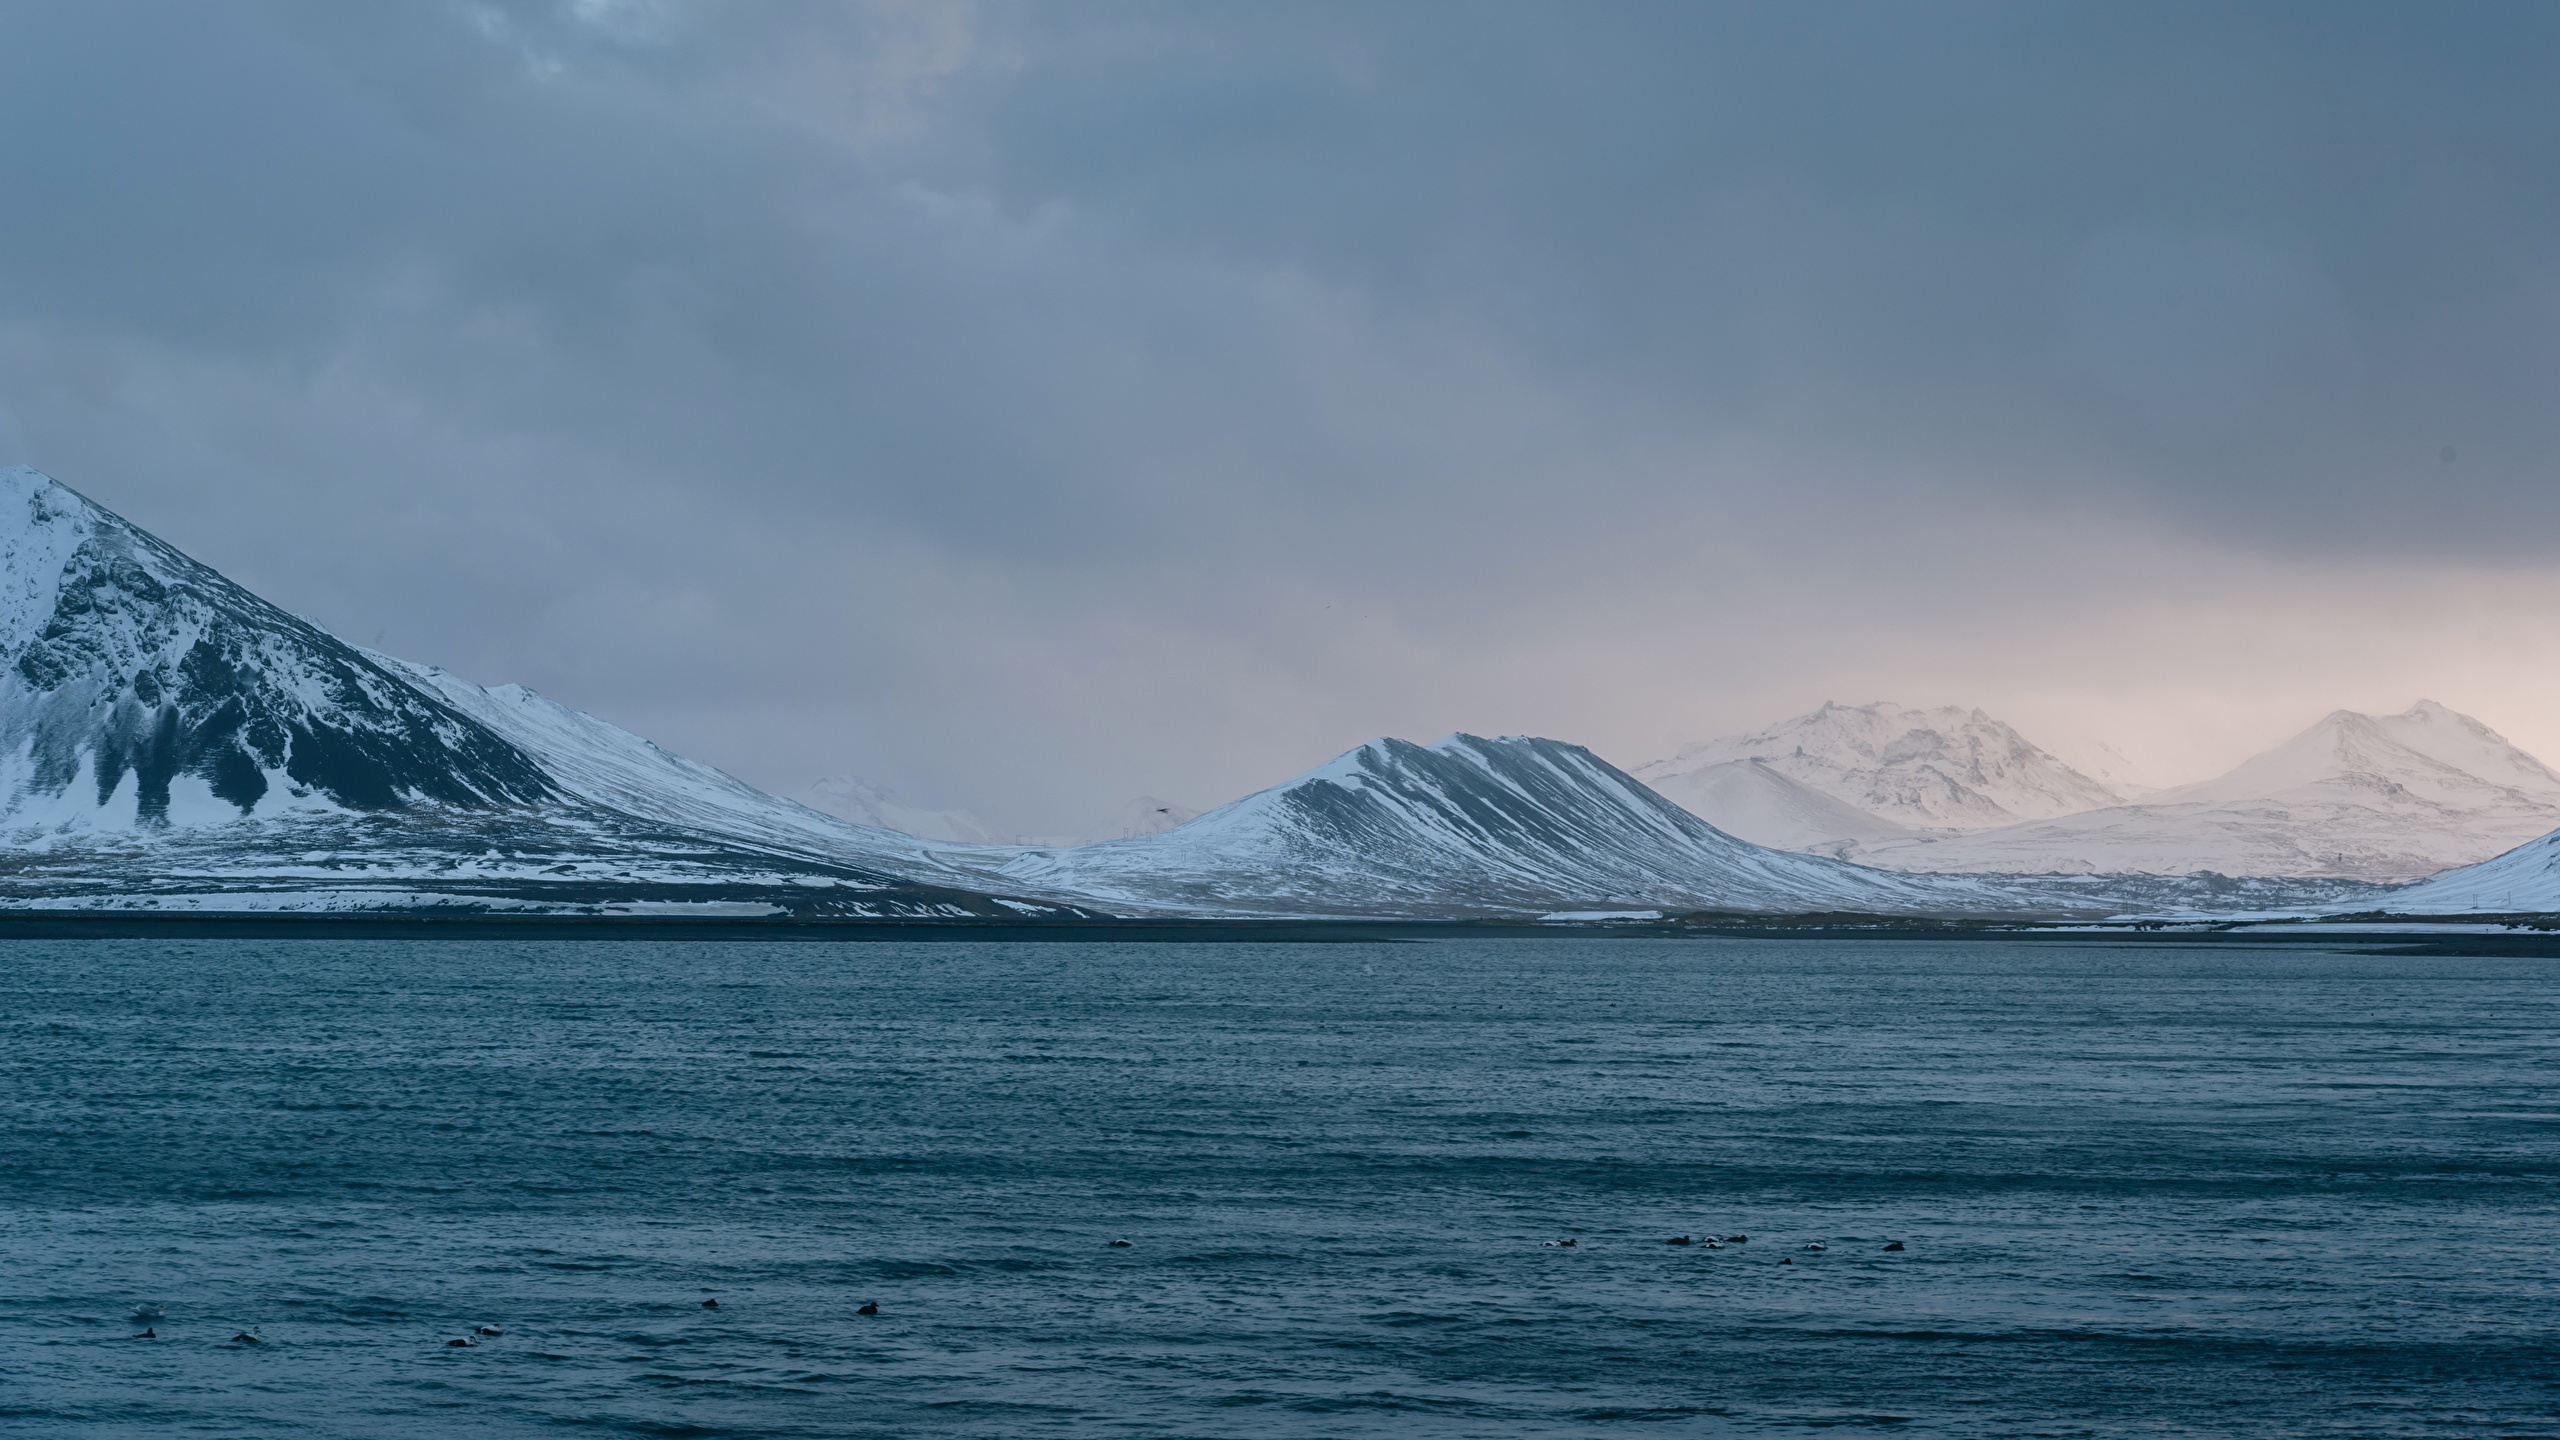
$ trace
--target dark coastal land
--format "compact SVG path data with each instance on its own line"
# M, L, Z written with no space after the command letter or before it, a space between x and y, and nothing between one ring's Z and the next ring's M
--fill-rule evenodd
M960 942L1166 944L1356 944L1523 940L1833 941L1868 942L1977 939L2039 944L2316 947L2359 953L2560 957L2560 914L2492 915L2450 924L2438 917L2371 916L2324 922L2072 923L1836 914L1765 916L1708 913L1643 920L1592 921L1146 918L901 918L628 914L307 913L64 910L0 912L0 944L15 940L152 939L494 941L559 940L836 943Z

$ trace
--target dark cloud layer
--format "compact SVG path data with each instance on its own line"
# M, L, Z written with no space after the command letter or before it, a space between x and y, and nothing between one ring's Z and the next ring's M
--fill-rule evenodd
M0 21L0 444L356 640L541 688L778 788L852 771L1032 828L1068 828L1140 789L1208 803L1384 730L1539 729L1631 748L1840 696L1982 700L2065 716L2171 714L2198 732L2448 687L2529 732L2546 697L2512 680L2554 616L2529 594L2560 541L2559 13L2540 5L719 5L586 0L564 5L7 7Z

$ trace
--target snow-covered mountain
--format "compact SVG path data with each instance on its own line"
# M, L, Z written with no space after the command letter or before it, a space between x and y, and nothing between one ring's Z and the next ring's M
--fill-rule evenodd
M2153 782L2150 773L2113 744L2091 735L2044 736L2039 739L2040 748L2126 802L2144 799L2167 787Z
M23 469L0 472L0 907L20 908L677 910L858 916L1518 916L1607 909L2006 916L2273 908L2341 897L2341 887L2275 890L2223 881L1903 875L1764 848L1727 835L1578 747L1543 739L1378 740L1288 783L1171 828L1078 848L971 845L853 823L771 795L519 686L488 687L349 645L283 612L44 476ZM1124 828L1144 832L1181 818L1173 805L1142 802Z
M2336 711L2294 738L2211 780L2159 792L2137 804L2109 807L2040 822L1954 835L1889 838L1846 848L1861 863L1905 871L1998 873L2042 871L2183 873L2207 869L2235 875L2344 877L2370 881L2405 880L2484 860L2560 826L2560 776L2476 720L2427 700L2396 716Z
M388 672L361 651L282 611L30 468L0 468L0 798L0 832L17 841L78 831L126 831L303 811L372 811L420 800L472 810L536 803L556 793L542 772L511 746Z
M1238 915L1509 915L1622 911L1848 912L1951 916L1995 914L2065 916L2192 908L2261 909L2300 901L2293 892L2232 886L2228 881L2126 882L2069 877L2010 878L1901 875L1755 845L1724 833L1578 746L1548 739L1455 735L1429 746L1385 738L1165 833L1075 848L960 858L964 865L992 861L988 882L1123 912Z
M2560 826L2560 777L2477 721L2424 700L2399 716L2336 712L2288 742L2212 780L2163 790L2100 783L1977 710L1831 706L1753 734L1695 746L1633 772L1723 830L1758 843L1909 873L2223 874L2397 882L2476 862ZM2100 750L2102 768L2122 776L2121 757ZM1996 812L2032 817L1985 824Z
M1926 832L1874 815L1784 773L1764 759L1726 761L1662 777L1655 784L1656 790L1727 833L1769 847L1842 858L1878 842L1915 837Z
M1980 710L1949 707L1921 710L1880 702L1859 707L1827 703L1819 710L1749 734L1686 745L1671 757L1634 767L1633 775L1738 835L1768 844L1818 844L1868 837L1876 820L1906 830L1986 828L2117 804L2125 797L2065 764ZM1778 800L1765 782L1722 767L1748 763L1870 816L1866 830L1840 830L1847 817L1813 815L1802 800ZM1805 826L1830 832L1815 840L1802 838Z
M1029 852L1005 861L997 873L1020 888L1085 895L1132 908L1263 914L1501 913L1675 906L1773 910L1912 908L1939 904L1933 886L1737 842L1575 746L1547 740L1454 735L1428 747L1392 738L1371 742L1305 774L1164 833L1072 849Z
M925 840L846 824L771 796L515 686L492 690L351 646L266 602L37 471L0 469L0 840L0 904L118 904L230 908L452 905L567 908L682 903L847 914L1016 914L1059 907L989 896L961 886Z

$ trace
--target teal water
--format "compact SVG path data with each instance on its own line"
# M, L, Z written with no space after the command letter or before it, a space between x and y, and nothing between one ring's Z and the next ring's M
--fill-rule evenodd
M1500 940L1396 945L59 942L0 950L0 1430L14 1436L1717 1436L1849 1431L1919 1436L2560 1434L2560 963L2224 948L1963 942ZM1664 1240L1748 1234L1719 1250Z

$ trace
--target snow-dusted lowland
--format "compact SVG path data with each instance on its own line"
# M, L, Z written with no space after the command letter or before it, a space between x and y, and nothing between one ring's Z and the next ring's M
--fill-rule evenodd
M2351 883L2150 876L1901 875L1736 839L1579 747L1549 739L1452 736L1432 746L1385 739L1193 820L1163 802L1139 801L1114 840L1072 847L964 843L852 822L767 793L518 686L486 687L352 646L281 611L45 476L17 467L0 477L0 907L212 910L451 910L1008 918L1100 916L1514 918L1719 912L2024 918L2261 912L2384 900ZM1805 775L1851 774L1918 820L2072 804L2075 773L1974 714L1930 745L1883 743L1870 764L1815 766L1809 745L1689 767L1742 764L1783 800Z

